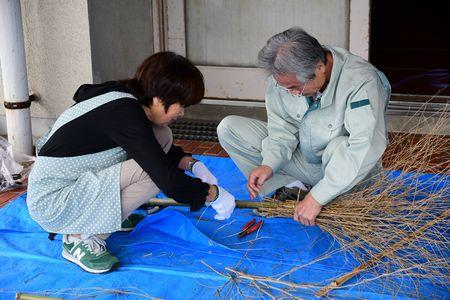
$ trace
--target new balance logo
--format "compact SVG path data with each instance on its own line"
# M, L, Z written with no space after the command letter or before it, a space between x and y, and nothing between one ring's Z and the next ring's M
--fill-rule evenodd
M78 260L80 260L84 257L86 253L84 251L84 254L80 248L77 248L73 253L72 255Z

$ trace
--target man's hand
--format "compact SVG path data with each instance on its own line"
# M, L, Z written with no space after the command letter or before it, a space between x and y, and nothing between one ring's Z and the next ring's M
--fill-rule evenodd
M308 193L303 200L297 203L295 207L294 216L294 220L298 221L302 224L308 226L312 226L316 225L315 220L317 216L320 212L322 208L322 205L318 203L310 193Z
M266 181L273 175L273 170L269 167L265 165L263 165L254 169L250 172L247 187L248 190L252 199L256 198L260 192L260 190L265 182Z

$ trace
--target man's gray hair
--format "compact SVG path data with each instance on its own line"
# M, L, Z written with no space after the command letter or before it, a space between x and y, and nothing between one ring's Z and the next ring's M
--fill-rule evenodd
M307 80L315 78L315 72L317 65L320 61L326 63L325 51L318 41L301 28L297 27L293 27L285 31L277 34L271 37L263 48L259 51L258 58L258 62L259 66L267 71L271 75L283 75L291 73L295 73L298 79L303 82Z

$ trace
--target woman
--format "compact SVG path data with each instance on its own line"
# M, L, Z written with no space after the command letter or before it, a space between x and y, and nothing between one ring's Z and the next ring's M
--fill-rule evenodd
M180 202L190 204L192 212L198 210L205 204L210 204L217 212L215 218L221 220L229 218L235 206L235 198L222 188L217 186L217 180L204 164L194 159L180 148L173 145L171 132L167 125L184 114L184 108L199 103L204 95L203 77L199 70L185 58L170 52L161 52L151 56L143 62L132 79L93 85L82 85L74 95L75 104L67 110L58 118L50 132L36 143L37 158L29 179L27 203L31 217L47 231L63 234L63 257L91 273L104 273L119 267L119 260L106 249L105 239L113 232L121 230L123 223L136 223L136 219L128 218L133 210L145 203L160 191ZM184 170L190 170L198 179L185 175Z

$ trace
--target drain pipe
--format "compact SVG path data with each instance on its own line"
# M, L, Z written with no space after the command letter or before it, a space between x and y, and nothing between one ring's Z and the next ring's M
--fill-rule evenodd
M7 125L8 141L12 144L14 154L21 153L31 155L33 150L30 111L30 101L28 93L28 87L24 45L20 0L0 0L0 61L3 81L4 101Z

